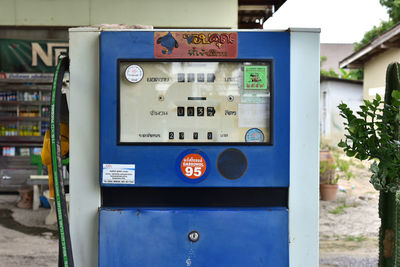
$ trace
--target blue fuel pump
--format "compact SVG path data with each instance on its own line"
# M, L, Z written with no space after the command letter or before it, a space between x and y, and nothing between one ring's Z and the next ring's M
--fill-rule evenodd
M168 31L164 32L103 32L100 37L101 95L100 162L102 170L101 180L103 204L100 214L99 253L99 266L287 266L289 258L288 219L289 154L289 85L290 75L289 48L290 42L289 33Z
M75 266L208 266L318 266L318 139L319 55L318 30L303 29L282 31L181 30L123 30L90 28L70 29L71 76L70 139L71 236Z

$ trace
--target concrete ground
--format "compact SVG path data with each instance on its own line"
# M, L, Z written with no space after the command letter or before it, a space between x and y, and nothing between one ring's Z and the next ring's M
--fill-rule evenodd
M343 173L338 173L343 178L339 180L339 186L341 190L337 195L337 200L332 202L324 201L320 201L320 218L319 222L320 244L320 267L334 266L341 267L376 267L378 263L378 235L380 224L378 213L379 192L377 192L369 182L371 174L369 170L369 164L361 162L357 160L348 158L343 155L343 159L349 161L352 176L349 180L345 179Z
M56 225L48 226L44 225L44 220L50 209L41 208L36 211L16 208L16 204L19 199L19 195L8 195L0 194L0 267L19 267L23 266L40 267L53 267L58 265L58 243Z
M378 251L377 240L377 235L379 227L378 206L378 194L369 183L369 173L368 168L356 162L352 162L351 170L355 176L349 180L339 180L343 192L339 192L337 201L332 202L320 201L320 267L337 266L343 267L348 266L355 267L360 266L364 267L377 266ZM37 211L17 208L18 195L8 195L0 194L0 267L13 267L28 266L35 267L58 266L58 238L56 225L47 226L43 223L50 210L41 208Z

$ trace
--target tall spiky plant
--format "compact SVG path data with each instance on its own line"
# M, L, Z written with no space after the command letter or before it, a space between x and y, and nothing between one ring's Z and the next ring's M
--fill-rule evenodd
M379 216L381 220L381 225L379 233L379 266L400 266L400 133L399 129L400 111L400 63L393 63L388 66L386 74L386 85L384 102L378 94L373 101L364 100L364 105L360 106L361 111L357 112L357 117L347 105L343 103L338 106L340 110L340 114L345 120L344 126L347 131L344 142L343 139L338 145L343 148L348 156L357 158L363 160L370 159L375 161L371 165L371 170L373 174L370 180L376 190L380 190L379 207Z

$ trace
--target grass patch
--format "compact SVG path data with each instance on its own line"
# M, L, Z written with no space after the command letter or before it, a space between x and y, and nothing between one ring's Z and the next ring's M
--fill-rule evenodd
M352 236L346 235L344 239L345 241L356 242L363 242L368 240L368 238L364 236L360 235L362 236Z
M334 214L340 214L344 213L345 209L348 208L354 207L358 207L359 205L358 203L354 203L350 205L349 205L345 202L344 202L340 205L339 205L335 208L329 211L329 213Z
M334 209L329 211L329 213L334 214L342 214L344 211L345 207L343 205L339 205L341 206L338 206Z

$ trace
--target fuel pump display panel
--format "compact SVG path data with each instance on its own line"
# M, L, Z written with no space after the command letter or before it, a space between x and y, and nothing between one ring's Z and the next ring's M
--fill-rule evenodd
M289 187L289 148L290 58L288 53L290 46L290 34L286 32L205 32L204 36L220 36L221 48L213 42L201 44L183 37L200 36L198 32L120 31L103 31L100 36L100 158L101 174L100 181L102 188L181 188L229 188L259 188L263 187L284 188ZM165 46L171 45L171 35L175 40L175 45L165 50ZM225 47L227 34L231 37L229 47ZM194 47L199 54L192 54ZM208 54L201 54L202 49L206 50Z
M214 62L153 62L119 61L119 143L126 143L262 143L267 144L271 142L271 61L248 62L244 61Z

